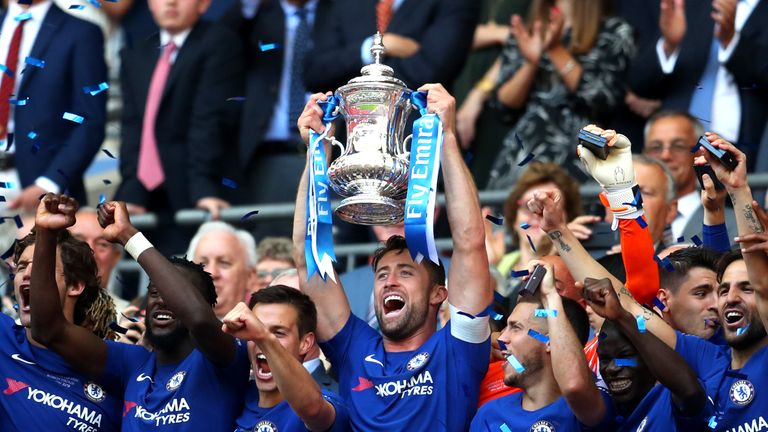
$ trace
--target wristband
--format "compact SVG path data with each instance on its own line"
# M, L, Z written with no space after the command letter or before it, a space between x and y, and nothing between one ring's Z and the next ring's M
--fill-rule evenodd
M625 188L614 190L604 190L600 195L601 202L613 213L614 217L612 225L612 230L616 230L618 226L618 219L636 219L644 215L642 196L639 189L639 185L635 184L630 188Z
M138 260L139 256L146 250L154 247L146 238L141 232L137 232L127 241L125 245L125 250L135 259L133 260Z

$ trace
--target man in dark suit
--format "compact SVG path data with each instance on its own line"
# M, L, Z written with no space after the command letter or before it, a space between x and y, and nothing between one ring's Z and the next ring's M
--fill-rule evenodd
M106 113L106 96L104 92L92 95L83 88L99 85L108 79L103 55L104 45L102 31L94 25L68 15L48 0L36 0L26 5L12 1L2 19L0 34L0 61L5 67L0 88L0 136L3 152L0 156L0 181L6 181L17 172L21 190L12 200L13 191L3 190L9 208L30 211L36 208L40 196L47 192L66 192L82 202L86 199L82 175L103 142ZM75 116L66 115L76 121L64 118L66 112Z
M134 212L153 211L171 226L174 211L194 206L208 210L216 219L220 209L229 205L222 198L222 185L235 174L223 168L230 138L225 133L235 128L235 104L226 100L240 95L243 70L241 45L236 36L224 28L199 20L211 0L149 0L149 7L161 32L122 53L121 76L124 97L120 167L122 181L116 196L131 204ZM166 246L183 251L187 239L172 235Z
M630 86L639 96L661 99L663 108L688 111L703 122L706 130L713 131L734 142L749 155L754 156L768 117L768 59L754 54L768 49L768 0L661 0L659 27L655 44L649 44L639 52L630 74Z
M341 0L336 2L332 20L325 24L316 45L316 51L308 63L307 76L307 87L313 91L323 91L334 90L359 74L362 66L372 62L369 51L372 41L372 35L379 29L384 35L384 44L387 49L385 63L394 68L395 76L403 80L413 90L425 83L436 82L449 86L461 71L470 49L480 10L480 2L475 0Z

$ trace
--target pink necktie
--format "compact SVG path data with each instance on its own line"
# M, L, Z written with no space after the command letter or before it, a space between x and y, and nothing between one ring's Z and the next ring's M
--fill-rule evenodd
M148 93L144 114L137 175L138 178L147 190L153 190L164 182L164 174L159 155L155 133L156 120L163 92L171 66L171 57L177 47L173 42L169 42L164 48L154 70Z

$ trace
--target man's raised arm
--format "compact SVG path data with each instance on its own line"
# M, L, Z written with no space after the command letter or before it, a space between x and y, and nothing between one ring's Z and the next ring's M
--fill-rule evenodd
M459 310L473 315L480 314L491 304L493 297L490 281L489 263L485 247L485 235L484 224L476 188L471 175L463 160L456 137L455 124L455 99L439 84L427 84L418 89L427 92L427 111L436 113L443 123L444 137L441 160L446 199L446 205L453 243L453 255L448 277L449 284L448 295L449 303Z
M324 342L329 340L343 328L351 314L349 304L337 274L334 274L335 282L329 277L324 281L319 275L313 275L308 281L307 274L307 266L305 254L306 219L306 206L308 182L307 168L305 167L297 191L293 230L294 258L299 275L302 291L308 295L316 305L318 314L317 333L319 341ZM312 95L298 121L299 130L305 143L309 143L309 129L322 133L325 127L322 122L323 110L318 106L317 101L325 101L329 95L319 93ZM326 149L326 154L331 154L329 145Z

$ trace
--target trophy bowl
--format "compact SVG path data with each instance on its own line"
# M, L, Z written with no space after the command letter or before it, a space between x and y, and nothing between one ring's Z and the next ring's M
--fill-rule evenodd
M407 120L412 107L410 96L412 92L399 80L393 77L393 69L380 63L383 52L380 35L376 35L371 49L375 62L362 68L362 74L337 90L334 94L339 101L338 108L346 123L347 140L346 145L334 140L334 144L341 148L342 154L328 167L328 178L332 189L344 198L335 211L338 217L350 223L365 225L390 225L402 221L404 216L404 203L408 186L409 156L407 147L410 137L404 138Z

